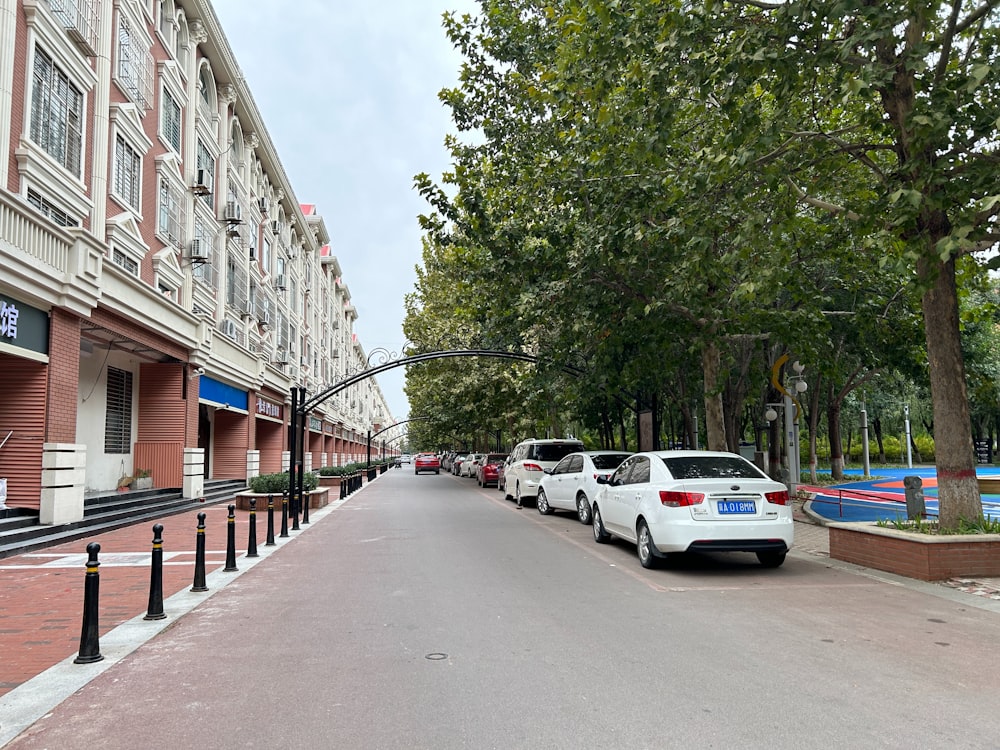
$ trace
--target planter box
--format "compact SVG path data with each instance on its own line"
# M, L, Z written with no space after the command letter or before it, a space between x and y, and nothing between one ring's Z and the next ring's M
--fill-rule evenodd
M878 527L870 523L829 523L830 549L831 558L920 580L935 581L958 577L1000 577L1000 535L954 535L940 536L901 531L891 528Z
M339 489L342 477L340 476L329 476L319 475L318 479L320 487L323 487L335 489Z
M153 477L140 477L133 480L130 486L132 490L145 490L153 488Z
M242 493L235 496L233 502L238 509L248 511L250 507L250 498L256 499L256 510L258 514L267 512L268 495L264 493ZM310 509L320 508L329 504L329 490L325 487L321 487L315 490L306 492ZM273 495L275 513L280 514L282 501L282 496L279 492Z

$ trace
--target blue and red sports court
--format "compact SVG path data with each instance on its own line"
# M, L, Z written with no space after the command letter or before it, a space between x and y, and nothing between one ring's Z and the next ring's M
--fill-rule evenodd
M799 486L816 494L809 508L829 521L890 521L907 516L903 481L905 476L919 476L922 481L926 510L929 515L936 516L938 512L936 470L932 467L911 468L871 469L872 478L864 479L862 469L845 469L845 477L852 480L836 485L821 487L804 484ZM984 516L1000 519L1000 494L982 494ZM988 467L979 467L976 474L982 478L1000 478L1000 468Z

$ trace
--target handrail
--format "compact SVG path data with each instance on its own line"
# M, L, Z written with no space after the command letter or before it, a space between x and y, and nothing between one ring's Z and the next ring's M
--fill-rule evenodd
M2 449L13 433L12 429L4 439L3 442L0 442L0 449Z

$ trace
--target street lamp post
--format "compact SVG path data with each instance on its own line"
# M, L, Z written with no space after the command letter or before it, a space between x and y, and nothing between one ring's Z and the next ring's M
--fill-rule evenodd
M777 360L772 369L772 385L784 396L781 404L767 404L766 419L772 423L778 416L775 406L783 409L788 478L787 482L790 496L795 497L801 474L800 440L798 423L800 408L796 397L805 393L808 387L803 374L806 367L797 361L792 363L793 375L788 378L793 390L787 390L778 378L780 370L790 356L786 354Z

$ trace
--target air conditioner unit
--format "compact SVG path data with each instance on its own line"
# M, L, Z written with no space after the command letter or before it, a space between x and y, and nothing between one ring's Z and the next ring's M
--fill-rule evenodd
M224 212L224 220L229 223L237 223L241 222L241 208L238 202L234 201L227 201Z
M253 316L255 312L255 306L253 300L248 300L242 303L242 310L245 315L249 316Z
M200 239L193 239L190 244L189 255L190 260L195 261L208 261L208 243Z
M237 325L232 321L227 319L222 321L221 328L223 335L224 335L234 340L237 336Z
M197 169L195 180L192 190L196 195L209 195L212 191L212 187L210 184L211 178L207 170L201 169Z
M288 354L286 350L277 350L274 357L274 363L280 365L286 365L289 359Z
M269 201L267 197L263 197L259 199L259 209L263 214L267 214L269 207Z
M285 275L280 274L275 277L275 288L279 290L284 290L287 288L286 285Z
M266 308L258 314L258 319L260 323L266 326L270 324L270 310Z
M253 261L257 259L257 252L255 246L251 245L249 248L249 260Z
M280 229L281 229L279 221L276 220L271 222L271 230L272 234L276 235L280 233Z

